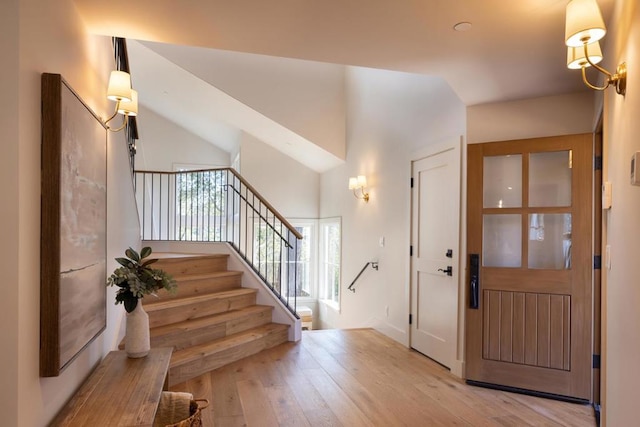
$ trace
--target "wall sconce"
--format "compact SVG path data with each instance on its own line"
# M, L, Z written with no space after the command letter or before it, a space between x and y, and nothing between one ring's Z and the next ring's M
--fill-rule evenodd
M131 79L128 73L121 71L111 71L107 93L107 98L116 102L115 111L104 123L108 130L115 132L122 130L126 126L128 117L137 115L138 111L138 93L131 88ZM122 125L116 129L111 127L107 124L115 118L117 114L122 114L124 117Z
M567 59L567 67L571 69L581 69L584 83L592 89L602 91L611 85L615 87L617 93L624 96L626 92L626 63L622 63L617 67L615 75L597 65L603 58L598 41L606 35L606 28L596 0L573 0L568 3L566 10L565 42L568 48ZM591 66L605 75L607 80L605 86L597 86L590 83L586 75L586 68Z
M366 202L370 201L369 200L369 193L364 190L367 184L366 176L360 175L356 177L349 177L349 190L353 190L354 196L358 199L362 199ZM359 197L356 190L360 190L360 195Z

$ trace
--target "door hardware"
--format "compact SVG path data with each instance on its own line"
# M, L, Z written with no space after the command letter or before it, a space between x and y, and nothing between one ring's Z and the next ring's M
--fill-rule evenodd
M436 271L440 271L443 272L447 274L447 276L452 276L453 273L452 266L447 266L447 268L445 269L440 268Z
M471 309L479 309L479 254L470 254L470 298L469 305Z
M451 249L447 249L447 251L445 255L448 258L452 258L453 256L453 250Z

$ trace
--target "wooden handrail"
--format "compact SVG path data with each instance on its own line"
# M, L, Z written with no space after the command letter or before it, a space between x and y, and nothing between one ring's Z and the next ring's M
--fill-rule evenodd
M208 172L225 171L229 171L258 198L261 203L266 206L283 225L298 239L304 238L267 200L250 184L233 168L226 167L224 168L202 169L183 171L159 171L139 170L135 170L135 173L152 174L157 174L174 175L190 173Z

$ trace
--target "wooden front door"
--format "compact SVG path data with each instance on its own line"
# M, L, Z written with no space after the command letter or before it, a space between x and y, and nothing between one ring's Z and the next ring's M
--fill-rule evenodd
M471 381L533 391L591 401L592 361L592 280L593 276L592 213L593 136L589 134L468 145L467 247L466 378Z

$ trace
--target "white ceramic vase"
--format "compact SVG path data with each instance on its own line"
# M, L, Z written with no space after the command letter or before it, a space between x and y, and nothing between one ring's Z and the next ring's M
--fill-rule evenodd
M125 350L129 358L139 358L147 356L150 350L149 318L142 305L142 299L138 299L136 307L131 313L127 313L126 320Z

